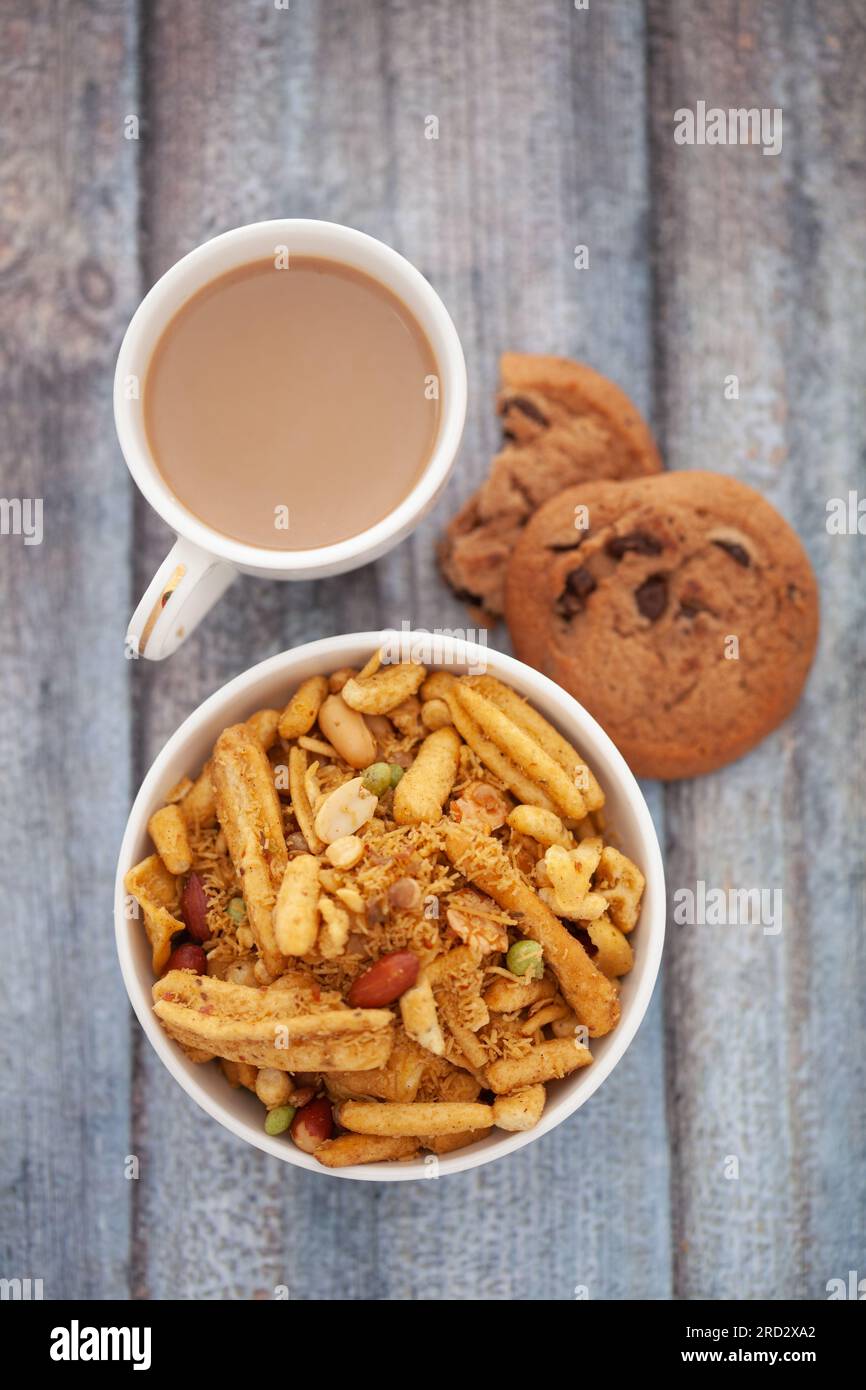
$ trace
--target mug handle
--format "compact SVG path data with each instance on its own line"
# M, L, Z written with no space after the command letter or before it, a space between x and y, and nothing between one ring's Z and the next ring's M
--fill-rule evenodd
M130 621L125 640L125 655L131 659L142 657L157 662L173 654L235 579L238 572L234 567L183 538L179 537L148 587Z

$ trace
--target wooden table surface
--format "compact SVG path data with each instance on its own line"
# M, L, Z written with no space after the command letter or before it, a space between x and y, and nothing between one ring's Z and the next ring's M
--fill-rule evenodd
M863 488L866 210L866 22L859 6L839 0L593 1L582 11L566 0L304 0L173 0L0 0L0 336L3 496L44 498L44 543L0 536L2 996L2 1277L43 1278L46 1298L255 1298L286 1284L293 1299L571 1300L580 1285L594 1298L825 1298L828 1279L866 1274L866 951L862 841L864 625L863 536L827 533L826 501ZM799 530L821 580L823 629L817 663L796 715L743 762L696 781L645 787L665 854L669 890L697 883L783 889L784 928L670 926L662 975L647 1020L618 1070L577 1116L517 1156L445 1181L387 1186L341 1182L291 1169L235 1141L185 1097L148 1046L127 1005L113 947L112 888L117 850L134 791L163 742L205 696L255 661L313 637L383 625L463 626L466 616L436 575L432 546L440 526L484 474L499 437L491 401L502 348L573 354L622 383L654 422L668 466L728 472L760 487ZM446 496L411 541L374 566L342 578L287 587L243 578L177 655L162 666L124 660L123 635L132 608L171 540L124 470L110 412L113 363L124 328L142 294L183 252L232 225L288 214L341 221L385 239L414 261L444 297L466 348L471 398L464 445ZM783 108L783 152L674 144L674 111L702 100L710 106ZM426 116L439 117L439 140L424 139ZM574 246L589 247L589 268L575 269ZM126 1179L126 1155L140 1158L140 1179Z

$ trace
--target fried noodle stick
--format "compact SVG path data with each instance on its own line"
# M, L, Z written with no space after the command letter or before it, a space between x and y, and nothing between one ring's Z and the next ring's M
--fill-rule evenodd
M313 817L305 786L305 775L307 767L307 755L303 748L294 745L289 751L289 786L292 808L299 828L308 846L310 853L316 855L322 852L324 845L315 831Z
M274 935L279 950L286 956L303 956L314 948L320 922L318 905L320 862L316 855L298 854L290 861L283 877L278 893L273 917Z
M264 964L272 977L280 974L286 963L277 945L273 923L273 907L288 861L279 801L270 764L260 742L246 725L240 724L225 729L215 744L211 772L218 819L225 834L231 859L242 882L249 923Z
M394 793L393 810L395 822L402 825L415 825L425 822L436 822L441 818L443 805L451 790L458 770L461 742L454 729L447 726L429 734L422 743L412 764L401 778Z
M171 971L153 986L154 1010L169 1034L184 1046L208 1050L224 1059L285 1071L366 1070L384 1065L392 1048L394 1016L388 1009L356 1009L335 1005L316 1012L297 1012L304 1004L289 990L261 990L179 970Z
M560 1078L579 1068L590 1064L593 1060L591 1051L573 1037L543 1041L530 1052L520 1057L499 1059L488 1066L486 1075L489 1087L497 1094L507 1094L521 1088Z
M320 708L328 693L328 683L326 677L318 675L304 680L278 717L278 733L283 739L290 740L308 734L315 723Z
M614 1027L619 1017L620 1008L615 987L594 965L582 947L519 875L498 843L488 836L481 843L461 825L448 825L445 838L446 852L454 866L505 910L519 916L521 933L542 945L546 962L557 977L562 992L580 1022L587 1026L590 1036L603 1036Z
M483 734L517 765L568 818L581 819L587 814L586 802L574 779L541 745L488 698L462 682L458 682L454 692L454 698Z
M470 1102L418 1102L407 1104L376 1102L347 1101L339 1109L339 1122L354 1133L399 1137L423 1135L428 1136L454 1134L470 1129L486 1129L493 1125L492 1106Z
M407 1158L415 1154L419 1146L419 1140L413 1137L397 1137L345 1134L324 1143L317 1148L314 1155L317 1161L329 1168L338 1168L359 1164Z
M437 1136L420 1136L420 1142L423 1147L438 1155L443 1155L467 1146L483 1138L487 1133L487 1129L476 1129L454 1134Z
M581 789L588 811L601 809L605 801L604 792L591 770L574 747L532 706L515 691L492 675L467 676L466 682L495 704L517 725L532 737L568 774Z
M330 1070L325 1078L327 1088L334 1097L339 1099L362 1098L375 1098L396 1102L414 1102L422 1080L427 1060L422 1048L397 1027L390 1056L382 1067L366 1071L351 1071Z
M440 676L445 677L448 673L437 673L425 683L425 688L434 679L438 683L431 688L441 690L455 726L464 740L480 759L520 801L555 812L556 806L549 796L508 757L484 730L472 718L458 698L458 681L453 677L448 676L448 682L437 680Z

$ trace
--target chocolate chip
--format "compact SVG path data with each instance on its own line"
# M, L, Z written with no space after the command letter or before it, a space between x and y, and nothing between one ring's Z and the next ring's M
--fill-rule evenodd
M483 599L479 596L464 588L454 590L455 597L459 600L471 606L483 607Z
M616 559L620 559L627 553L633 553L641 555L657 555L661 553L662 545L656 538L643 532L636 532L625 535L612 537L606 544L606 553Z
M566 590L584 601L596 588L598 583L586 567L581 566L569 573L566 582Z
M695 599L683 599L680 604L679 613L682 616L690 619L695 617L700 612L708 611L704 605Z
M504 404L502 412L506 414L513 408L517 409L528 418L544 427L549 426L549 420L532 400L523 396L516 396L509 398Z
M668 597L667 588L667 578L663 575L655 575L650 577L635 590L635 599L640 614L653 622L657 621L663 614L667 606Z
M586 530L578 533L574 540L567 542L550 544L545 548L552 552L557 553L565 553L578 549L588 537L590 531Z
M584 605L578 598L566 592L564 592L557 601L555 606L557 614L566 619L570 619L583 610Z
M743 567L749 567L750 563L750 558L748 553L743 546L737 543L724 540L716 539L713 544L725 551L737 563Z
M587 598L597 587L596 581L589 571L584 567L579 567L570 572L567 577L564 591L556 605L557 611L563 617L570 618L583 610Z

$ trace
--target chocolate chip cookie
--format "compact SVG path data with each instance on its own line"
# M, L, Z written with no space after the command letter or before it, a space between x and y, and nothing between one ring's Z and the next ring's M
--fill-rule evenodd
M484 622L494 622L503 613L505 573L509 556L525 523L539 505L569 485L590 479L635 477L658 472L663 466L650 430L631 400L615 384L585 365L564 358L508 353L501 358L501 387L496 406L503 421L504 447L493 461L489 477L469 499L447 529L438 549L444 578Z
M523 531L507 570L506 615L517 655L567 689L600 721L638 775L673 779L710 771L741 756L778 725L795 707L813 657L818 631L818 585L797 534L760 494L736 479L698 471L666 473L636 481L587 483L565 490L538 510Z

